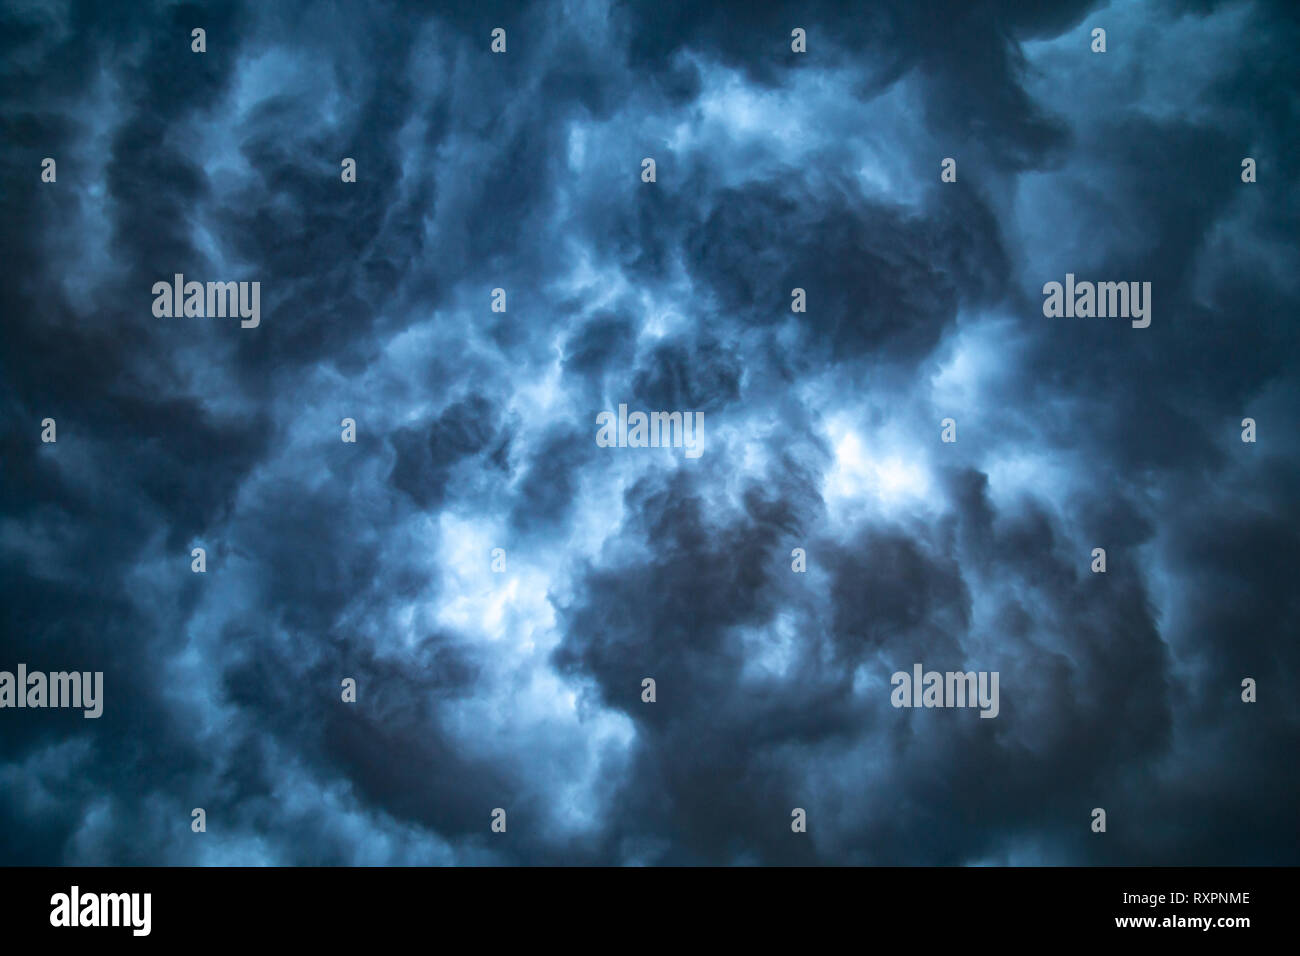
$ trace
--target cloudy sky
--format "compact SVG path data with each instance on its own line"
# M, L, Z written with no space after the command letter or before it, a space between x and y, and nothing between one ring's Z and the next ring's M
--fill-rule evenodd
M104 712L0 709L0 864L1297 864L1300 508L1298 9L1283 2L634 3L189 3L5 0L0 6L0 243L0 669L104 671ZM891 707L890 674L924 667L1000 673L1000 713ZM1044 317L1042 286L1065 278L1152 282L1151 320ZM618 407L703 412L703 450L598 447L595 416ZM153 283L260 281L262 321L153 315ZM492 28L507 30L507 53L490 52ZM1094 547L1107 549L1107 573L1090 572ZM790 51L793 28L807 30L807 54ZM957 159L957 182L939 181L944 157Z

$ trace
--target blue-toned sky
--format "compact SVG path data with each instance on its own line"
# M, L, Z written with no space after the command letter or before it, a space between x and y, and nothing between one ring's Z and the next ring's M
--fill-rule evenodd
M1291 3L635 3L164 3L4 1L0 6L0 314L0 669L104 671L104 712L0 709L0 864L1232 864L1300 862L1297 585L1300 550L1300 337L1297 333L1300 9ZM1000 673L1000 713L891 707L890 674L914 665ZM598 447L595 416L618 405L704 413L704 451ZM260 281L262 321L154 316L152 285L179 272L194 281ZM1042 286L1066 277L1152 283L1151 321L1043 316ZM507 30L507 53L489 52L492 28ZM1090 572L1092 548L1106 548L1107 573ZM957 159L957 182L940 182L942 158ZM207 549L207 573L191 573L193 547ZM508 811L507 833L489 832L495 807ZM790 51L793 28L807 30L807 54ZM1090 51L1092 28L1107 30L1107 52ZM1258 182L1242 183L1242 158L1256 159ZM57 182L41 182L42 158L57 160Z

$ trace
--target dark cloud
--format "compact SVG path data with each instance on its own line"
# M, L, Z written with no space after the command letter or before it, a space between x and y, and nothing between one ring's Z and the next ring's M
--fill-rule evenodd
M104 716L57 710L0 710L0 862L12 864L725 863L1295 864L1297 605L1287 578L1300 559L1296 371L1296 10L1278 2L1101 7L1088 3L697 4L10 4L0 11L0 251L8 273L0 288L0 669L104 671ZM1153 283L1152 323L1043 316L1042 286L1065 276ZM925 668L999 672L1000 713L891 707L891 674ZM195 281L260 281L262 322L151 315L151 287L178 272ZM597 446L596 415L618 408L702 413L703 452ZM1089 52L1091 26L1108 29L1107 54ZM508 837L488 831L495 807L509 812ZM1087 827L1097 805L1110 815L1104 838ZM958 159L958 182L939 182L942 158ZM808 30L808 54L790 52L792 28ZM190 833L192 808L208 810L208 833ZM809 811L808 834L790 832L793 808ZM489 52L496 26L508 30L508 54ZM1243 157L1257 159L1258 183L1240 181ZM190 52L190 29L202 26L209 52ZM1093 548L1107 549L1107 574L1089 570ZM58 182L40 182L44 157L58 160ZM357 183L341 182L342 158L357 159ZM1239 440L1244 417L1257 420L1258 442ZM1241 702L1244 678L1258 681L1258 703Z

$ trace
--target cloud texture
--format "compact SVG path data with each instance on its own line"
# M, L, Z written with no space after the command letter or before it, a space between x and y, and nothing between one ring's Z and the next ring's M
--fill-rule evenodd
M0 864L1298 864L1300 496L1298 281L1297 7L1286 3L695 3L143 3L8 1L0 9L0 194L5 281L0 284L0 668L103 670L104 717L59 710L0 710ZM1002 713L893 709L888 676L919 661L936 670L999 670ZM1041 287L1066 276L1153 283L1152 324L1043 317ZM597 447L595 415L618 407L704 412L705 453ZM153 317L150 288L178 272L198 281L260 280L262 321ZM1108 833L1089 832L1091 808L1107 809ZM493 807L508 810L507 834L488 831ZM791 833L791 808L807 808L808 833ZM1107 549L1107 574L1089 572L1092 548ZM790 53L792 28L807 30L808 54ZM940 183L942 158L957 158L958 182ZM1259 703L1240 701L1242 678L1258 680ZM57 183L40 182L41 158L57 159ZM40 443L42 418L57 420L58 443ZM209 571L191 574L189 550L202 546ZM340 182L342 157L357 159L357 183ZM1088 50L1095 26L1109 33L1104 56ZM507 54L488 50L496 26L508 30ZM791 572L791 549L807 549L808 573ZM342 678L358 680L357 703L340 701ZM1239 440L1245 416L1258 421L1258 443ZM193 807L206 808L208 832L190 832ZM1240 181L1245 156L1258 160L1258 183ZM207 53L190 52L192 28L207 30ZM657 183L640 181L642 158L656 158ZM339 441L343 418L356 419L357 443Z

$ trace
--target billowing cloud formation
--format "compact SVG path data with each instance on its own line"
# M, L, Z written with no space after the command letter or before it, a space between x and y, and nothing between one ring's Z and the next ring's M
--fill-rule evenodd
M7 864L824 863L1297 863L1298 611L1290 570L1300 565L1297 292L1296 10L1288 4L773 4L733 9L685 1L650 4L201 4L9 3L0 16L5 335L0 355L0 668L104 671L104 712L0 709L0 861ZM1000 672L1000 714L890 706L890 674L925 667ZM262 322L153 316L151 286L179 273L200 281L260 281ZM1065 278L1152 282L1152 322L1043 316L1041 288ZM704 453L597 446L596 414L617 409L703 412ZM1094 26L1108 30L1108 52L1089 50ZM1090 572L1092 548L1107 549L1107 573ZM495 807L508 810L507 833L489 832ZM807 30L808 53L790 52L793 28ZM207 833L190 832L192 808L207 810ZM1092 808L1107 809L1107 833L1090 831ZM940 182L942 158L957 159L957 182ZM191 573L193 547L207 549L207 573ZM808 833L790 831L794 807L808 811ZM1258 442L1240 441L1242 418L1257 420ZM1242 183L1242 158L1257 160L1258 183ZM57 182L40 182L42 158L57 160ZM507 53L488 49L496 26L507 29Z

